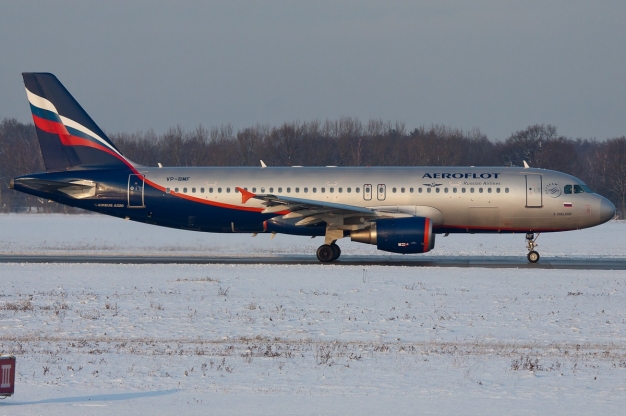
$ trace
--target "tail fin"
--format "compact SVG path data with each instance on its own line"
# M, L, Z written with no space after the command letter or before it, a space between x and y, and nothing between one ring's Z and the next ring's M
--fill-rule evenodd
M45 165L48 172L72 169L114 168L132 168L132 163L127 160L54 75L49 73L22 73L24 83Z

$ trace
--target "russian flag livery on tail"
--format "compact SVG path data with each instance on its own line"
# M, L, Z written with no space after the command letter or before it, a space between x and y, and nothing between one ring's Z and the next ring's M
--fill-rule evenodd
M46 168L48 172L62 171L74 168L129 168L133 165L122 156L120 152L53 74L46 73L23 73L26 91Z
M129 161L98 126L54 75L47 73L24 73L23 77L46 171L17 177L10 182L15 190L68 205L139 222L194 231L226 233L281 233L306 236L323 236L324 242L315 253L321 262L336 261L342 253L336 241L348 237L355 242L376 245L379 250L401 254L420 254L434 249L436 233L525 233L528 261L537 263L536 239L540 233L573 230L597 225L612 219L616 210L611 202L592 191L579 179L564 173L540 169L508 167L163 167L142 166ZM432 183L424 183L425 179L438 180Z

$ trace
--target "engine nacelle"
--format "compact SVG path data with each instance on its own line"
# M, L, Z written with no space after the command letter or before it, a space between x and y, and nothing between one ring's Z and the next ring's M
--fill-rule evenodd
M411 217L407 218L396 218L377 220L370 228L351 232L351 240L368 244L376 245L379 250L403 254L425 253L433 249L435 244L435 235L432 231L432 223L430 218L420 217Z

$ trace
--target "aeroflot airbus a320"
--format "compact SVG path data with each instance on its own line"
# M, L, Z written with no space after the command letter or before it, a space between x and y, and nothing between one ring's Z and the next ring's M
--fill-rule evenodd
M567 174L543 169L507 167L311 167L147 167L136 164L124 157L53 74L45 73L23 73L23 79L47 172L16 177L10 184L13 189L68 205L130 220L169 227L208 232L233 233L279 233L308 236L325 236L324 244L317 249L317 258L323 262L332 262L341 255L336 241L347 236L353 241L376 245L379 250L403 254L426 253L435 247L435 233L526 233L528 261L538 262L535 233L573 230L599 225L613 218L616 209L609 200L593 192L580 180Z

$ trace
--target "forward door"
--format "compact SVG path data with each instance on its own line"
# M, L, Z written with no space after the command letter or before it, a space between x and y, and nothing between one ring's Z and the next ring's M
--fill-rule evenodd
M526 207L530 207L534 208L538 207L542 207L542 175L530 174L532 175L526 175Z

